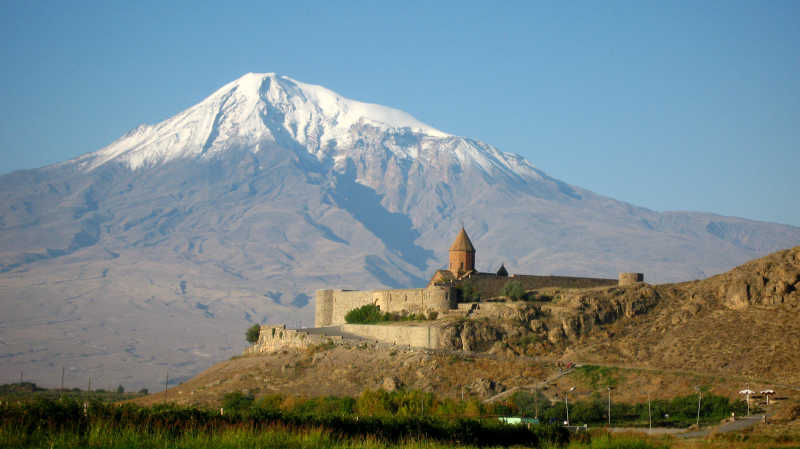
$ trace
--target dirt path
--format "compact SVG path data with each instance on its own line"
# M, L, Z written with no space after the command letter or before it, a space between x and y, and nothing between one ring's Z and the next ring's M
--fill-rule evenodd
M486 399L482 401L487 404L492 403L512 395L516 392L519 391L541 390L549 384L570 373L580 365L575 365L572 367L559 373L555 373L544 380L531 385L514 387Z

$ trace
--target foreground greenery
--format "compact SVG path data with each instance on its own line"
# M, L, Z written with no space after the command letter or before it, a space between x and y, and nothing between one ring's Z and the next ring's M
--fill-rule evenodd
M568 432L557 426L536 426L530 429L520 426L506 426L496 420L465 419L444 420L433 417L355 416L321 412L288 412L270 407L253 406L221 414L218 410L207 410L170 406L146 408L128 404L124 405L104 404L97 402L85 404L69 400L58 401L40 400L34 403L0 406L0 448L37 447L62 447L71 448L94 447L124 448L175 447L206 448L245 447L364 447L362 443L378 447L389 444L430 443L445 445L505 446L516 445L539 446L547 444L562 445L568 441Z
M698 419L698 395L686 395L667 400L660 399L651 401L648 408L648 402L632 403L611 402L611 424L616 427L647 427L652 419L652 427L671 427L686 428L696 423ZM546 421L566 421L566 402L557 402L551 403L539 393L538 399L535 394L522 392L514 394L509 409L510 413L526 416L537 416ZM606 395L595 394L589 400L569 401L569 423L576 425L605 426L608 422L608 404ZM728 398L706 393L700 402L699 419L701 425L715 424L730 416L733 411L739 416L746 415L748 405L742 400L732 401Z
M487 405L475 399L460 401L437 397L429 393L407 390L390 391L364 391L359 397L308 397L268 395L257 398L238 392L226 394L221 408L207 409L161 405L150 408L127 404L120 405L67 397L57 400L34 396L26 402L4 402L0 409L0 448L269 448L288 447L292 448L481 447L506 447L510 446L590 448L665 448L673 446L673 440L656 440L643 437L610 437L604 434L576 434L571 436L559 425L565 416L565 403L551 403L540 395L517 393L507 403ZM693 424L696 417L697 397L691 395L667 401L653 401L652 408L655 426ZM570 420L572 424L605 425L607 404L598 397L588 401L570 401ZM612 404L612 417L614 426L647 425L647 404ZM714 421L739 405L719 397L704 394L701 412L704 421ZM543 424L526 427L501 424L496 416L531 416L538 415Z

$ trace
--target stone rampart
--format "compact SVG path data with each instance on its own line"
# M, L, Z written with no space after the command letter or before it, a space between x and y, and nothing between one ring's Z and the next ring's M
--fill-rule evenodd
M455 298L452 287L446 286L434 286L426 288L360 291L356 290L320 290L316 291L315 322L316 327L345 324L345 314L354 309L369 304L375 304L384 312L427 314L431 312L444 313L456 306Z
M619 273L618 285L622 286L635 284L644 281L644 273Z
M261 326L258 342L243 351L245 355L249 354L274 352L286 349L305 349L314 346L331 343L336 344L342 343L342 336L330 336L310 334L301 330L287 329L285 325L279 325L277 326Z
M441 335L441 331L440 327L429 325L373 325L351 324L345 324L340 326L343 331L350 334L357 335L363 338L389 344L406 345L417 348L438 349Z
M501 296L503 288L510 279L519 282L525 290L530 290L553 287L562 288L588 288L619 285L617 279L592 278L582 277L560 276L518 275L503 276L487 273L473 273L463 279L447 283L449 286L467 288L472 291L474 295L478 295L482 298L491 298ZM471 298L459 298L462 300Z

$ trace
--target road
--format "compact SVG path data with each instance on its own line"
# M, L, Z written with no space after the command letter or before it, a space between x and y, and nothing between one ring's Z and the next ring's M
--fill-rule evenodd
M703 438L709 435L713 431L717 433L721 433L734 432L744 430L754 426L764 420L764 415L753 415L747 417L737 418L735 421L726 423L715 427L711 427L681 434L676 435L677 437L686 439L693 438Z

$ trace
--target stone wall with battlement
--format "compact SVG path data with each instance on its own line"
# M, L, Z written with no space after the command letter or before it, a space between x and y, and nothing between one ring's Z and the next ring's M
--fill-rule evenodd
M435 349L439 349L440 343L441 329L437 326L429 324L414 325L410 324L379 325L345 324L340 326L343 331L352 334L360 336L362 338L388 344L403 345L419 348Z
M519 282L525 290L530 290L553 287L562 288L587 288L618 285L618 279L612 279L562 276L515 275L503 276L487 273L474 273L465 278L446 284L455 287L468 287L482 298L491 298L501 296L503 287L511 280Z
M456 299L452 286L432 286L425 288L362 291L356 290L320 290L316 291L315 318L315 327L321 327L342 324L346 323L344 317L349 311L367 304L375 304L384 312L402 312L428 314L434 311L441 314L456 307Z
M428 349L436 349L440 348L441 328L431 322L425 323L399 323L380 325L345 324L319 329L302 330L288 329L284 325L272 326L261 326L259 338L257 342L244 350L243 355L276 352L289 349L298 350L303 350L322 345L346 345L379 344L407 346Z
M274 352L289 348L296 349L304 349L322 344L338 344L342 343L342 336L330 336L311 334L302 330L287 329L285 325L279 325L277 326L261 326L259 337L258 341L250 347L246 348L243 355L259 353Z

